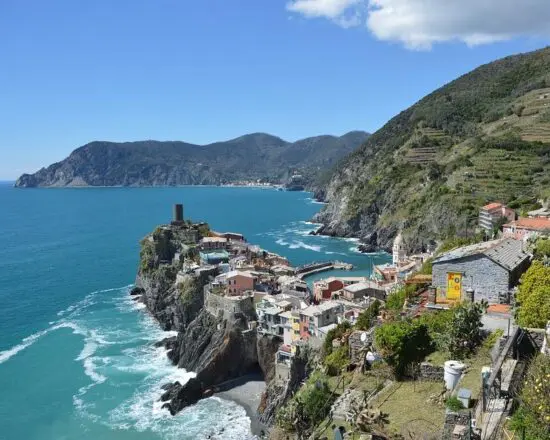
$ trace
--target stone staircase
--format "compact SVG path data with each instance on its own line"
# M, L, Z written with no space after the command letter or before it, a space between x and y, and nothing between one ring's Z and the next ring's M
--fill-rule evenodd
M363 400L363 394L361 390L348 389L344 389L344 393L338 397L331 407L331 416L333 419L344 420L348 420L351 415L351 409L357 407L358 403Z

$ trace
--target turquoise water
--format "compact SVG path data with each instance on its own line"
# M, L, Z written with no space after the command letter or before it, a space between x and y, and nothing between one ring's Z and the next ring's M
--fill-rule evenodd
M386 256L367 256L357 253L355 242L307 235L315 227L307 222L320 207L307 193L285 192L264 189L207 187L116 189L16 189L0 183L0 229L2 236L0 251L0 440L103 439L109 440L196 439L206 438L243 439L249 437L250 422L242 408L233 403L216 398L207 399L173 417L159 408L160 385L171 380L184 380L190 374L169 365L162 348L153 348L152 343L166 336L149 316L128 298L127 291L135 277L139 240L158 224L169 221L173 202L184 202L186 217L208 221L215 229L243 232L249 241L286 256L296 265L311 261L337 259L354 263L359 273L368 274L373 263L387 260Z

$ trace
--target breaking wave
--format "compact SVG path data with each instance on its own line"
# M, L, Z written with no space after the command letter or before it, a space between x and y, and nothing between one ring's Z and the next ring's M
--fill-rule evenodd
M0 363L5 362L50 333L63 328L73 329L72 334L83 337L83 347L73 361L81 363L83 373L89 382L75 391L72 400L75 416L81 419L81 423L99 424L112 430L118 430L153 433L154 437L168 440L203 439L217 439L240 440L251 438L250 425L245 409L234 403L214 397L206 399L174 416L170 415L159 400L163 384L178 381L183 384L196 374L173 366L167 357L165 347L156 347L153 343L177 333L163 331L149 314L137 312L142 306L128 295L129 285L121 288L104 290L91 293L82 300L57 313L59 320L46 329L33 334L22 340L20 344L0 353ZM134 389L128 394L120 389Z

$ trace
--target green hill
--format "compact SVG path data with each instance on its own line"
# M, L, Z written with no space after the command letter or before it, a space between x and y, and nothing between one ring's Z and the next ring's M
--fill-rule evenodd
M435 91L395 117L374 134L357 150L340 163L319 187L316 194L330 202L318 218L324 225L321 232L333 235L362 237L368 248L388 248L398 230L402 230L406 244L412 250L419 250L430 242L450 236L473 234L479 207L489 201L500 200L519 210L529 209L537 205L538 200L550 195L550 47L533 52L509 57L482 66Z
M73 151L68 158L32 174L25 174L18 179L15 186L24 187L100 186L178 185L193 184L218 184L257 180L273 182L285 182L292 173L299 173L307 180L312 178L322 169L329 168L364 142L368 134L361 131L354 131L339 137L326 135L308 138L291 143L269 134L257 133L247 135L231 140L202 146L181 142L144 141L120 143L98 141L92 142Z

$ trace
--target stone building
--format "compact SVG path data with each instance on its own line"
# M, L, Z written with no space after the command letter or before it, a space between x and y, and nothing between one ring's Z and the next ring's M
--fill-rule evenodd
M231 320L238 313L245 315L248 319L252 320L256 318L256 313L253 295L233 296L225 296L216 294L210 291L210 286L206 285L204 291L205 295L204 302L206 310L213 315L213 316Z
M509 292L518 282L521 275L530 265L530 255L523 250L523 242L512 239L500 239L458 248L442 254L433 260L432 279L432 285L437 289L437 298L451 302L467 299L473 289L474 301L485 299L490 303L506 302L509 298Z

